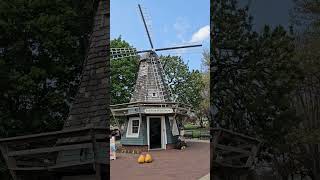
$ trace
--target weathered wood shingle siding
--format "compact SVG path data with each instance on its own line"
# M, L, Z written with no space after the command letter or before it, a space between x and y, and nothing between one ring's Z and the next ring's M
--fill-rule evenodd
M150 58L150 54L149 56L147 52L146 56L148 56L147 59L141 59L139 66L139 69L133 94L131 98L130 102L144 101L159 102L168 102L169 100L168 85L165 83L163 75L164 75L161 71L159 59L156 60L157 64L156 65L152 65ZM159 78L156 78L155 71L154 73L153 68L157 69L156 71L158 72ZM163 100L162 98L161 100L161 91L165 95ZM153 93L157 93L157 96L153 97ZM160 85L164 87L160 90Z
M80 86L74 101L70 110L69 116L64 125L64 129L77 128L84 127L89 125L109 127L108 120L110 116L108 109L110 100L109 91L109 70L110 66L109 57L109 7L109 0L101 0L95 2L99 3L97 7L94 19L92 33L89 41L90 45L89 45L82 74Z
M110 83L109 78L110 74L109 41L109 22L110 10L109 8L110 0L99 0L97 5L96 13L94 19L91 36L86 59L84 64L80 86L74 101L71 107L68 119L65 121L63 129L71 129L83 127L91 125L96 126L109 127L109 122L108 120L110 116L108 109L110 103L109 86ZM80 150L76 150L60 151L57 158L57 164L68 162L77 162L89 160L93 160L93 151L84 149ZM104 159L108 159L109 153L108 142L101 142L96 145L105 147L98 148L97 158ZM66 143L72 139L65 138L63 139L59 139L58 143L61 142Z
M121 144L126 145L148 145L147 140L147 126L146 117L143 117L141 121L139 135L139 137L135 138L130 137L126 137L127 129L128 124L127 123L123 133L121 140Z

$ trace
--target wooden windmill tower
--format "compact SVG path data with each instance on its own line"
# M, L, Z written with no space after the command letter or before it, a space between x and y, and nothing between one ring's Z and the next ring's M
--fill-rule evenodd
M65 122L63 129L60 131L0 139L0 146L1 152L6 162L11 175L14 180L38 180L43 179L66 180L71 179L84 180L94 180L107 179L107 171L109 171L109 150L108 146L109 140L108 124L109 114L108 107L110 98L108 93L109 79L108 69L109 67L108 55L109 39L109 0L94 0L95 11L95 15L92 28L92 33L90 38L88 50L83 69L80 87L71 108L68 119Z
M146 23L145 14L142 10L141 5L138 5L139 11L147 34L151 49L138 51L132 48L111 48L111 58L116 59L120 59L126 57L137 56L142 53L143 53L140 57L139 69L133 94L129 103L113 105L110 107L115 118L122 117L126 118L125 130L121 140L124 151L134 151L138 152L143 151L147 151L153 149L163 149L172 148L176 142L180 131L179 126L179 122L190 115L191 107L180 103L174 102L170 89L166 83L163 69L158 56L156 52L184 48L198 47L202 44L193 45L179 46L163 48L154 48L147 22Z

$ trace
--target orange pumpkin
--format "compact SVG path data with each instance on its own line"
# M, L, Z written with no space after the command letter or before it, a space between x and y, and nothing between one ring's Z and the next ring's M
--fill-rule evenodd
M150 154L146 154L145 161L145 162L150 163L152 162L152 158Z
M145 156L141 154L138 159L138 163L140 163L140 164L145 162Z

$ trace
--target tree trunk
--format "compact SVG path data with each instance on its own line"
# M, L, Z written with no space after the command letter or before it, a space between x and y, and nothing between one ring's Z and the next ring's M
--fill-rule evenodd
M201 116L199 119L199 122L200 120L199 124L201 128L205 127L203 125L203 118Z

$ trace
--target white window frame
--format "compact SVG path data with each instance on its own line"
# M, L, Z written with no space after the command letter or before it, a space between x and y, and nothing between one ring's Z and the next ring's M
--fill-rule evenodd
M129 117L128 125L127 128L126 137L133 138L138 138L139 136L141 125L141 119L138 117ZM138 133L132 133L132 121L134 120L138 120L139 122Z

